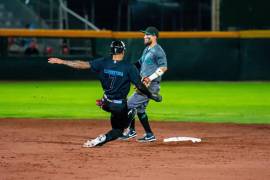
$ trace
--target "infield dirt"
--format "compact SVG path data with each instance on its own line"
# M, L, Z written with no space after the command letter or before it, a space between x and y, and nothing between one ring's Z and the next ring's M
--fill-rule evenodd
M0 119L0 179L7 180L20 179L54 179L58 180L81 179L118 179L134 179L177 180L181 179L188 180L194 179L207 180L248 180L246 179L266 180L270 179L270 125L248 125L226 124L189 123L169 122L151 122L154 131L159 141L148 143L139 143L134 139L127 141L116 140L97 148L82 148L82 145L86 139L95 137L100 134L108 131L110 127L110 121L80 120L73 121L67 120ZM182 142L166 143L162 142L163 138L173 137L174 136L189 136L203 138L201 143ZM139 137L144 133L139 122L136 122L138 130Z

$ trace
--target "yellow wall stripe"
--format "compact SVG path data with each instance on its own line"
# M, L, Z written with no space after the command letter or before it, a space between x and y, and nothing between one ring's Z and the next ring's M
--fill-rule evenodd
M52 30L38 29L34 30L18 29L0 29L0 36L4 36L9 37L7 36L26 37L58 37L77 38L85 38L89 37L89 38L93 37L100 38L111 38L112 36L112 32L110 31L104 31L78 30Z
M115 32L104 30L100 31L86 30L52 30L38 29L34 30L20 29L0 29L0 37L35 37L68 38L113 38L122 39L131 38L129 39L136 38L142 38L144 33L138 32ZM270 38L270 30L257 30L255 31L250 31L228 32L160 32L160 38Z
M239 33L237 32L160 32L160 37L163 38L237 38L239 37Z
M256 30L252 31L240 31L240 37L243 38L270 38L270 30Z
M160 38L237 38L239 37L239 33L237 32L160 32ZM113 37L121 39L122 38L141 38L143 37L143 33L139 32L112 32Z

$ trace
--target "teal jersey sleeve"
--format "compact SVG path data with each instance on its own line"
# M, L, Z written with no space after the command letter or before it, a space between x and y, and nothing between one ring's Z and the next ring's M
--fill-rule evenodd
M165 53L161 47L160 48L158 52L157 50L157 55L156 53L157 57L156 59L158 67L167 67L167 58Z
M98 73L103 69L104 59L105 58L100 58L90 61L89 62L91 66L91 70L94 72Z

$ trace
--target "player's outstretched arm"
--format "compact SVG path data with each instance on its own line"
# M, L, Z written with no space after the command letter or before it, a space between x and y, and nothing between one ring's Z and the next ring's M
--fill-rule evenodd
M49 58L48 61L48 63L53 64L62 64L73 68L80 69L89 69L91 67L89 62L78 60L71 61L69 60L65 60L58 58Z

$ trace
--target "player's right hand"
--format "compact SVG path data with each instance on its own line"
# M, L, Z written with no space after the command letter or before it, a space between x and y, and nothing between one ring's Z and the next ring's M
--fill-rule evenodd
M145 77L141 79L142 83L147 87L149 87L151 83L151 80L147 77Z
M48 61L48 63L53 64L63 64L63 60L58 58L49 58Z

